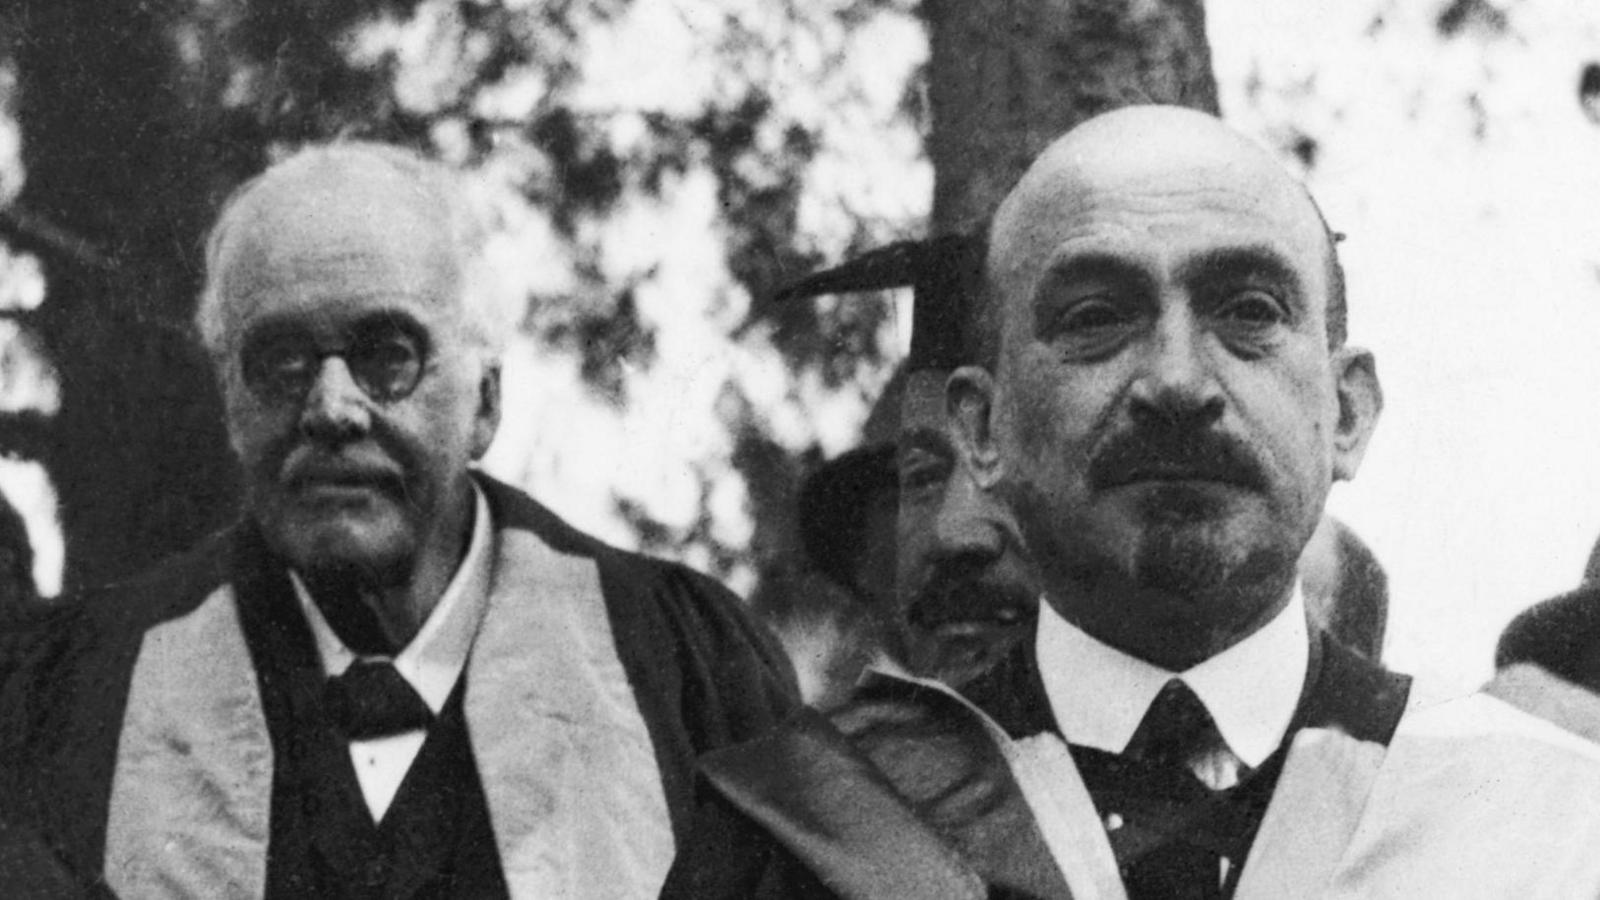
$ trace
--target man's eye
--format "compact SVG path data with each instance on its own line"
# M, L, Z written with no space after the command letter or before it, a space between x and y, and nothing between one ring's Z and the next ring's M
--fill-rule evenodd
M1242 358L1258 358L1269 353L1282 335L1292 319L1289 310L1281 300L1269 292L1257 289L1246 289L1231 292L1216 305L1211 313L1218 335L1232 352Z
M246 349L242 359L246 381L270 388L278 388L296 383L308 377L315 366L315 357L296 341L276 341Z
M373 373L398 373L415 366L420 358L420 352L414 341L404 335L396 335L366 345L353 352L360 357L363 364Z
M899 484L902 491L909 492L915 492L943 485L947 478L949 468L928 464L902 468L899 474Z
M948 481L954 461L944 456L916 448L902 458L897 467L897 479L902 495L915 494L937 488L941 488Z
M284 348L273 352L265 359L265 367L271 374L285 376L299 376L312 369L312 357L290 348Z
M1070 333L1079 333L1119 327L1126 324L1131 318L1126 310L1108 298L1094 297L1075 302L1056 319L1059 331Z
M1114 355L1139 326L1140 312L1134 306L1112 295L1098 294L1069 302L1055 317L1050 326L1050 340L1072 358L1091 360Z
M347 361L364 390L377 399L390 399L410 392L420 377L423 366L424 351L420 340L406 331L385 329L372 334L359 335L346 352Z
M1272 295L1262 290L1244 290L1231 295L1218 306L1216 314L1221 320L1246 326L1267 327L1287 322L1288 314L1282 303Z

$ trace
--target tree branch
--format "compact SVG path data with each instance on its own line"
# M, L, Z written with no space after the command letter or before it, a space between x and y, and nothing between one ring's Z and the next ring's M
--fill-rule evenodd
M117 260L90 241L55 224L46 218L14 204L0 209L0 234L26 243L44 246L83 266L104 271L113 271L120 267Z

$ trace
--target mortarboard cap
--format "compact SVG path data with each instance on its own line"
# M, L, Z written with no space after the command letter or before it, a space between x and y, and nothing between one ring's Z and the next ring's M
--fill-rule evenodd
M963 336L968 298L975 297L985 257L984 230L974 235L951 235L892 243L788 284L775 297L781 302L827 295L855 294L909 287L913 289L912 334L910 353L885 390L866 426L866 445L821 464L802 484L799 506L803 542L814 565L838 579L845 570L844 564L860 546L867 497L873 489L896 487L895 438L899 425L901 401L910 372L953 369L967 362Z
M811 274L781 289L776 298L781 301L833 294L861 293L907 287L913 288L911 349L904 367L909 371L953 369L969 361L963 334L969 305L979 293L985 255L985 228L970 234L944 235L926 239L901 241L873 250L840 265Z

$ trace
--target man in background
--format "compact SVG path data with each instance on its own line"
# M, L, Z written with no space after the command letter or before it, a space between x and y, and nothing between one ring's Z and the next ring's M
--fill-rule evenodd
M1017 552L1015 533L1006 511L959 475L945 428L942 394L944 377L964 361L965 308L981 274L982 237L954 236L893 244L801 280L783 291L791 301L829 293L847 295L904 287L913 288L911 351L874 405L863 430L863 445L822 464L804 480L798 503L799 527L808 562L834 589L784 592L789 603L767 617L803 672L812 666L819 708L831 709L847 699L862 671L871 665L901 668L957 686L988 669L1032 619L1037 590Z

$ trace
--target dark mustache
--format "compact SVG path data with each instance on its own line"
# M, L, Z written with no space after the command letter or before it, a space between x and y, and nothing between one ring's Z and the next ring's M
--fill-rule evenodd
M1087 473L1090 488L1101 490L1139 481L1162 480L1207 480L1233 484L1249 488L1265 488L1267 481L1265 469L1250 446L1237 437L1207 428L1150 424L1138 426L1110 437L1092 454Z
M1012 577L1002 577L990 560L979 562L955 559L935 564L924 587L912 601L906 615L913 626L929 630L948 624L962 622L1008 625L1027 620L1035 614L1038 601L1037 589Z

